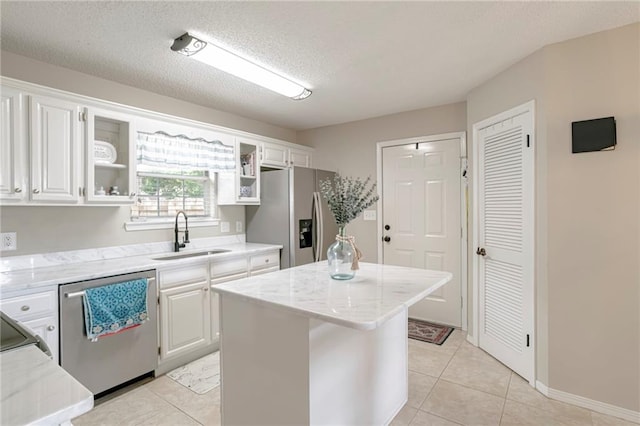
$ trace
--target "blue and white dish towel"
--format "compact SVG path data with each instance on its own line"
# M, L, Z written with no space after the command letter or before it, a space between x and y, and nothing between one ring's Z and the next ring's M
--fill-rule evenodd
M87 289L83 298L86 334L90 340L95 341L100 337L118 332L139 325L148 319L147 298L147 279L138 279L129 281Z

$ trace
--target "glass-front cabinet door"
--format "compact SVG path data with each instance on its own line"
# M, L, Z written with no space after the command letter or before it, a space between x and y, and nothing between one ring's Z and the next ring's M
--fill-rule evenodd
M136 191L135 166L135 135L134 122L130 116L110 111L90 108L87 120L86 180L86 200L89 202L115 204L131 204L135 201Z

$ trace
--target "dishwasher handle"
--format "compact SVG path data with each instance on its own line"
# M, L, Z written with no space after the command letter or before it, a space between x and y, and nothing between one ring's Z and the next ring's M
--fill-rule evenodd
M65 298L71 298L80 297L84 295L85 295L85 291L80 291L76 292L72 292L66 293L64 294ZM150 283L155 282L156 278L152 277L148 278L147 277L147 282Z

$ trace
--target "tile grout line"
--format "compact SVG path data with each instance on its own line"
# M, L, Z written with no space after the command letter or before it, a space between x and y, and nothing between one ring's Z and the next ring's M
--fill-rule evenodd
M507 396L508 396L511 383L514 373L512 371L509 378L509 382L507 386L507 391L504 398L503 403L503 405L499 422L498 424L500 425L502 424L502 420L504 416L504 413L506 408Z
M168 400L162 395L158 393L151 388L147 388L149 391L161 399L168 404L177 409L177 410L185 415L199 425L203 426L205 426L201 423L195 418L188 413L183 410ZM162 377L166 375L163 375L159 377Z

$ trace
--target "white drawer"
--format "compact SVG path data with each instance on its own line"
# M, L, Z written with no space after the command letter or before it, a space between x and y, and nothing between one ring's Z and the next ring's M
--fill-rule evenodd
M21 320L25 318L40 316L49 315L57 311L56 306L57 296L55 291L47 291L45 292L10 298L0 301L0 310L12 318L17 320Z
M241 258L232 259L228 260L216 261L211 262L210 273L212 280L215 278L238 274L247 271L247 260L245 256Z
M223 283L240 279L248 277L248 272L244 271L244 272L239 273L211 279L211 286L215 286L214 285Z
M208 262L204 263L186 265L179 268L160 270L158 272L158 276L160 288L172 287L178 285L204 281L208 281Z
M275 251L277 252L272 252L264 254L252 256L250 261L251 269L252 270L265 268L277 266L279 267L279 252Z
M277 271L279 270L279 266L271 266L273 267L259 269L251 271L251 276L254 276L268 273Z

